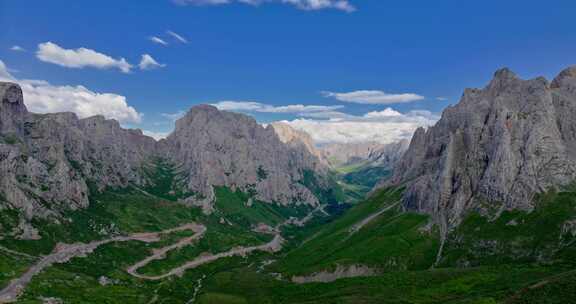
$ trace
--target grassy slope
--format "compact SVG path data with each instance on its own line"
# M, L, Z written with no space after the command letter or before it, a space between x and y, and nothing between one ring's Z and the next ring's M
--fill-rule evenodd
M250 207L247 206L249 195L240 191L233 192L229 188L223 187L216 187L215 192L217 199L215 203L216 209L216 215L224 217L226 220L245 228L251 228L251 224L264 223L273 226L282 222L291 217L301 217L306 215L312 209L307 206L293 207L295 206L286 207L259 201L254 199Z
M233 269L210 276L205 282L199 303L330 303L465 303L488 304L501 302L515 294L515 291L523 287L529 282L537 281L548 276L553 272L549 269L538 267L504 267L499 268L489 267L470 269L445 269L422 271L409 271L388 273L377 277L344 279L328 284L317 283L300 285L277 281L246 268Z
M342 217L327 225L301 246L288 253L277 265L279 271L289 274L295 274L310 273L321 270L333 268L337 265L364 264L390 270L424 269L430 266L433 262L438 246L437 238L432 234L420 231L420 228L426 225L428 221L426 216L401 212L395 207L377 217L372 221L354 234L350 234L350 228L372 214L397 203L400 198L401 191L389 189L379 193L354 207Z
M5 238L0 240L0 246L36 256L50 253L57 242L86 242L110 237L111 235L150 231L159 231L195 221L204 223L208 228L206 236L197 244L170 253L165 260L154 262L142 269L143 273L152 274L162 273L195 257L203 252L221 252L236 246L255 245L269 241L273 236L251 232L252 227L261 222L274 225L291 216L299 216L309 210L305 208L287 208L255 201L250 209L244 206L248 198L247 194L223 188L216 189L216 213L210 216L202 215L199 209L188 207L176 202L181 192L175 191L179 182L178 174L174 173L175 167L157 159L153 167L147 168L151 183L145 189L150 195L137 189L110 191L92 196L90 206L86 209L68 212L59 224L46 221L36 221L32 224L41 231L42 239L35 241L17 240L5 234ZM167 236L159 243L143 244L138 242L120 243L103 246L87 258L77 258L66 264L53 266L34 279L24 298L31 302L40 295L62 297L73 302L106 302L115 303L119 301L136 302L141 298L150 299L156 292L157 287L150 292L150 284L130 277L122 270L131 264L151 254L151 249L165 246L189 235L188 230ZM20 275L33 261L0 252L0 288L11 279ZM120 281L124 287L106 291L96 282L100 276L107 276ZM16 215L4 210L0 214L2 221L1 230L8 232L17 224ZM233 225L219 223L222 218ZM116 293L118 301L110 301ZM181 303L183 298L178 298L177 303ZM190 293L183 293L187 298Z
M309 303L571 303L566 299L574 299L576 283L576 238L572 232L563 231L566 222L576 219L576 193L572 188L561 192L551 191L539 197L536 209L532 212L504 212L495 222L476 214L470 214L463 224L450 236L441 265L442 269L427 270L432 263L438 245L434 234L421 236L416 228L427 222L425 218L411 223L409 214L399 215L395 209L385 213L352 237L348 237L348 229L356 222L377 210L395 201L400 193L389 189L359 204L341 218L321 229L314 238L289 253L274 266L289 275L333 268L335 264L363 263L382 267L391 272L374 278L343 279L333 283L275 288L294 290L290 298L303 299L294 302ZM397 271L386 262L396 257L394 266L402 265L415 271ZM397 278L413 280L407 285ZM406 233L412 236L420 236L416 240L405 237ZM463 269L455 266L477 266ZM420 279L428 283L422 285ZM407 286L414 289L404 290Z
M493 223L473 213L451 237L446 249L441 269L430 270L438 245L435 231L421 232L428 221L426 216L400 212L399 208L391 208L351 237L348 231L352 226L373 213L394 204L400 197L401 190L388 189L359 204L338 219L318 226L321 220L299 232L290 230L286 234L292 237L288 252L273 256L261 253L244 258L237 257L220 260L185 273L183 277L157 282L142 281L129 276L122 269L150 254L152 249L171 243L188 234L181 233L168 236L159 243L147 244L136 242L109 244L98 249L87 258L77 258L65 264L53 266L34 279L22 299L21 303L39 303L39 296L63 298L68 303L147 303L156 297L164 303L184 303L192 297L197 280L207 275L196 303L504 303L561 303L574 298L575 287L573 235L559 232L566 220L575 219L576 193L569 191L559 193L551 192L541 197L538 209L532 213L505 213ZM197 210L163 199L154 198L137 192L109 192L95 198L88 209L68 214L72 222L59 226L38 222L44 237L42 241L18 241L6 237L0 244L15 250L37 255L49 251L56 240L85 241L104 237L101 231L116 232L157 231L192 221L203 221L209 228L210 234L194 248L169 255L167 260L152 264L143 272L160 273L206 250L217 251L241 244L251 244L265 240L265 236L254 234L249 230L253 224L261 222L276 224L292 214L280 208L255 202L252 208L240 208L247 200L248 195L221 188L216 191L218 213L209 217L202 216ZM299 285L273 279L271 275L257 269L261 262L270 259L278 259L269 269L283 272L287 276L332 268L337 264L367 264L388 271L378 277L346 279L327 284L311 284ZM0 252L0 286L23 270L32 262L28 259ZM102 275L115 281L114 285L102 286L97 282ZM232 222L234 226L220 225L220 217ZM315 235L300 246L295 245L309 235ZM457 265L475 265L479 267L461 269ZM12 215L4 213L7 224Z
M535 283L523 288L507 299L506 303L515 304L525 304L536 303L543 304L566 303L571 303L571 301L576 301L576 271L572 270L567 272L544 278Z
M3 240L1 243L12 249L33 254L43 254L53 247L53 240L61 239L67 242L84 241L107 237L98 233L102 227L116 227L115 233L124 233L146 231L157 231L178 226L185 223L196 221L204 223L208 228L206 236L197 244L169 254L165 260L154 262L142 269L142 273L151 274L162 273L195 257L202 252L217 252L224 251L236 246L261 244L270 240L272 236L257 234L250 231L250 226L259 222L248 222L246 219L272 218L275 213L266 213L258 209L258 217L251 218L251 212L246 217L220 210L217 215L207 216L201 215L197 208L190 208L180 204L140 194L136 191L127 193L108 192L97 197L88 209L74 212L68 215L74 220L65 226L53 226L59 229L53 231L50 225L45 227L45 239L38 241ZM189 283L198 279L203 272L191 271L187 272L184 278L176 278L159 282L149 282L133 278L124 272L125 268L151 254L153 249L173 243L190 234L186 231L171 234L158 243L145 244L140 242L115 243L100 247L86 258L76 258L65 264L52 266L34 279L22 298L23 303L35 303L40 296L61 298L71 303L146 303L156 296L162 297L165 303L181 303L187 301L193 292L194 284ZM17 268L12 267L13 273L7 271L0 278L0 287L10 279L19 275L30 263L23 263ZM242 265L242 259L226 259L214 265L228 269ZM18 265L12 257L0 254L0 270L11 265ZM247 226L238 225L230 226L219 222L220 217L233 218ZM101 286L97 281L102 275L118 282L112 286ZM218 204L231 205L239 202L228 196L218 197ZM81 220L85 218L94 219L94 223ZM225 193L229 194L234 193L226 189ZM204 269L211 269L212 265Z
M521 211L506 211L494 221L476 214L470 214L455 232L451 235L442 260L442 265L487 265L535 263L535 262L551 264L556 263L566 263L576 266L576 236L571 232L562 232L565 222L576 219L576 192L572 189L568 189L561 192L551 191L537 198L537 208L530 213Z
M350 203L361 201L374 187L377 183L388 176L392 172L388 169L383 167L375 166L373 163L366 161L349 164L337 165L333 168L335 178L342 189L346 201Z
M106 192L106 193L95 196L88 208L66 213L66 220L60 220L59 224L51 222L38 220L33 223L40 232L42 239L37 241L26 241L18 240L8 237L0 241L0 245L19 251L34 255L49 253L57 242L71 243L76 242L86 242L107 237L111 234L153 231L158 231L177 226L199 219L200 210L186 207L180 204L159 199L141 194L137 192Z

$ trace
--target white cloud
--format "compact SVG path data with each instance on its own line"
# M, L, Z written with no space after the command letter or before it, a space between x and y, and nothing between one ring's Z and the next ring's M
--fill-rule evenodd
M163 113L160 115L172 121L175 121L184 116L186 113L186 112L182 110L175 113Z
M15 45L11 47L10 50L18 52L25 52L26 50L20 46L16 45Z
M376 90L360 90L358 91L349 92L345 93L339 93L331 92L327 91L321 92L324 97L334 98L340 101L347 102L365 104L383 104L406 103L421 100L425 98L420 95L412 93L392 94L386 93L382 91Z
M156 140L160 140L165 138L171 133L167 132L159 132L153 131L143 130L143 134L150 137L154 138Z
M258 102L244 101L221 101L213 104L211 104L221 110L236 111L267 113L293 113L297 114L314 113L318 113L337 110L343 108L343 106L338 106L306 105L298 104L282 106L275 106Z
M165 32L180 42L183 43L187 44L188 42L188 40L179 34L169 30Z
M100 93L92 91L83 86L56 86L41 80L21 80L17 79L10 74L4 63L0 59L0 80L17 82L21 87L23 91L25 103L29 111L39 113L68 112L74 112L81 118L97 115L102 115L108 118L115 119L122 123L140 123L142 116L135 109L127 104L126 97L121 95L110 93Z
M299 130L303 130L311 135L316 144L339 143L352 143L372 141L383 143L391 143L403 139L410 138L415 130L421 126L429 126L435 123L440 117L428 111L413 111L404 114L388 108L378 112L370 112L360 116L356 116L338 112L331 113L333 117L323 120L304 118L284 122Z
M381 111L376 111L370 112L364 115L365 118L380 118L395 117L402 116L402 114L401 113L390 108L387 108Z
M138 66L142 70L148 70L152 69L165 67L167 65L158 63L151 55L147 54L143 54L140 62Z
M444 97L436 97L436 100L443 101L445 101L449 99L445 97Z
M54 43L50 42L46 42L38 45L38 49L36 55L39 60L46 62L51 63L70 68L80 68L91 67L101 69L117 68L124 73L130 73L132 66L124 58L116 59L106 55L87 48L69 49L65 49Z
M7 81L14 81L15 79L10 73L7 66L6 66L2 60L0 60L0 80Z
M311 135L316 144L337 143L350 143L372 141L384 143L391 143L406 138L410 138L415 130L421 126L430 126L438 120L439 116L424 110L411 111L406 113L402 113L391 108L386 108L380 111L374 111L359 115L353 115L339 111L343 106L294 105L276 106L256 102L222 101L212 104L221 110L255 113L289 113L300 117L300 118L285 122L297 129L305 131ZM184 112L175 113L173 118L180 117Z
M157 44L160 44L165 46L169 44L168 43L162 39L156 36L153 36L149 37L149 40Z
M329 8L336 9L348 12L352 12L357 9L348 1L340 0L282 0L283 3L291 4L301 9L306 10L316 10L325 9Z
M174 0L175 3L183 5L200 5L198 6L207 5L221 5L235 3L241 3L256 6L265 3L279 3L291 5L299 9L306 10L311 10L334 9L349 12L353 12L357 9L351 4L349 0Z

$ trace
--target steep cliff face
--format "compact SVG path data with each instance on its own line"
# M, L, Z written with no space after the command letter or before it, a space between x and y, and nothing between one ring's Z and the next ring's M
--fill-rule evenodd
M375 165L376 165L388 168L393 168L395 165L402 157L408 148L411 141L407 139L403 139L394 143L384 145L370 152L367 158Z
M576 176L576 67L564 71L551 83L542 77L524 81L507 69L498 70L489 85L483 89L467 89L459 103L445 110L440 121L428 130L418 129L414 135L408 150L396 167L391 183L408 186L403 199L406 208L432 214L445 231L459 224L465 214L472 209L488 214L497 215L504 210L518 209L531 210L534 206L533 199L535 194L573 182Z
M324 171L327 169L328 163L321 153L322 152L315 147L312 137L306 132L294 129L288 124L280 122L275 122L269 125L275 132L282 142L290 147L295 158L298 158L301 163L305 164L309 168L315 168L315 171Z
M327 159L332 166L336 166L348 164L369 159L371 155L377 151L382 149L387 145L375 142L365 142L363 143L336 143L324 145L320 148L323 158Z
M181 165L187 176L188 188L200 194L201 200L195 200L209 210L207 204L213 197L212 186L227 186L254 193L259 200L283 204L300 203L315 205L319 202L312 193L299 182L303 177L303 170L314 170L318 160L308 153L293 153L292 149L281 141L272 127L264 128L252 118L245 115L217 110L214 106L201 105L192 108L185 116L177 121L175 131L162 143L163 149L173 161Z
M0 200L4 201L0 206L14 208L23 213L24 218L45 217L56 214L60 210L83 208L88 205L88 183L92 182L101 189L107 186L122 187L131 183L138 184L140 181L137 173L139 164L154 147L154 140L143 135L137 130L123 130L117 122L98 117L79 119L72 113L63 113L39 115L30 113L26 110L20 88L13 84L1 84L0 88L3 98L0 107L0 190Z
M88 207L89 185L100 191L107 187L148 186L151 181L142 168L151 160L159 157L169 160L178 166L184 179L185 193L195 193L187 200L201 205L210 212L214 198L213 186L225 186L242 189L253 194L256 199L283 204L300 203L316 205L319 200L301 183L305 170L313 170L322 173L320 161L303 145L286 144L281 141L272 127L264 128L253 119L244 115L220 111L210 106L199 106L192 108L188 114L177 122L176 129L168 139L157 142L140 131L123 129L117 121L105 119L101 116L78 119L73 113L35 114L27 112L20 87L10 83L0 83L0 209L17 209L23 220L39 217L59 216L61 211Z

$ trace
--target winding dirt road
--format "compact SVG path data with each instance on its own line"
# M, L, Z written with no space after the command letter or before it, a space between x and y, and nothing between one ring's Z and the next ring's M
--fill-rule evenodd
M128 268L127 271L132 275L141 279L152 280L161 280L171 276L177 275L180 276L187 270L195 268L204 264L210 263L222 258L236 256L245 256L252 252L257 251L276 252L282 249L283 238L278 233L274 238L274 239L267 243L262 245L247 247L238 247L222 253L200 256L193 260L173 269L165 274L154 276L148 276L137 273L138 269L146 265L153 260L163 259L166 252L174 249L167 249L167 247L158 250L158 252L142 261Z
M184 230L193 230L202 225L194 224L187 224L179 227L159 232L147 233L138 233L127 236L121 236L89 243L61 244L57 244L52 253L41 258L37 263L32 266L20 277L11 281L10 284L0 291L0 303L7 303L16 301L33 277L38 274L46 268L57 263L64 263L75 257L85 257L99 247L103 245L115 242L138 241L149 243L158 242L161 235Z
M153 250L153 254L128 268L127 272L133 276L141 279L150 280L159 280L176 275L182 275L186 270L195 268L201 265L215 261L221 258L236 256L245 256L254 251L259 251L276 252L282 249L283 238L277 233L273 240L265 244L256 246L246 247L236 247L226 252L210 255L201 256L193 260L173 269L165 274L156 276L148 276L139 274L137 270L155 260L159 260L164 259L167 252L187 246L200 239L205 235L207 229L203 224L191 223L179 227L158 232L132 234L128 236L120 236L104 240L96 241L86 244L82 243L68 244L58 244L51 254L40 258L38 262L32 266L20 277L11 281L9 285L0 291L0 303L8 303L16 301L33 277L52 265L58 263L65 263L75 257L85 257L99 247L103 245L115 242L138 241L151 243L160 241L160 236L179 231L190 230L194 232L193 236L187 237L180 240L174 244L158 249Z
M400 202L397 202L384 208L374 213L357 223L349 229L349 234L351 235L357 232L363 228L365 226L371 222L376 218L382 214L397 206Z
M302 226L312 218L313 214L317 211L325 212L321 205L302 219L289 219L277 226L278 230L274 233L275 237L270 242L261 245L246 247L237 247L225 252L200 256L162 275L150 276L139 274L138 270L153 261L164 259L168 252L190 245L204 236L207 230L203 224L192 223L158 232L138 233L127 236L120 236L89 243L57 244L52 253L46 256L29 258L39 258L38 262L30 267L22 276L11 281L9 285L0 291L0 303L9 303L17 300L33 277L54 264L67 262L75 257L85 257L101 246L107 244L115 242L137 241L152 243L160 241L160 236L175 232L187 230L193 231L194 235L184 238L173 244L153 251L152 255L129 267L125 270L132 276L146 280L159 280L176 275L181 276L185 271L223 258L237 256L245 256L255 251L263 251L273 253L281 250L284 240L280 234L280 227L287 225L293 225ZM15 254L26 255L4 248L0 248Z

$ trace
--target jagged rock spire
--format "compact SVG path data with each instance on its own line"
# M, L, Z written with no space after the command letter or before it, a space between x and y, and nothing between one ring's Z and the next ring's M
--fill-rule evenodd
M23 100L23 95L20 86L14 83L4 82L0 82L0 132L20 132L24 118L28 113Z

